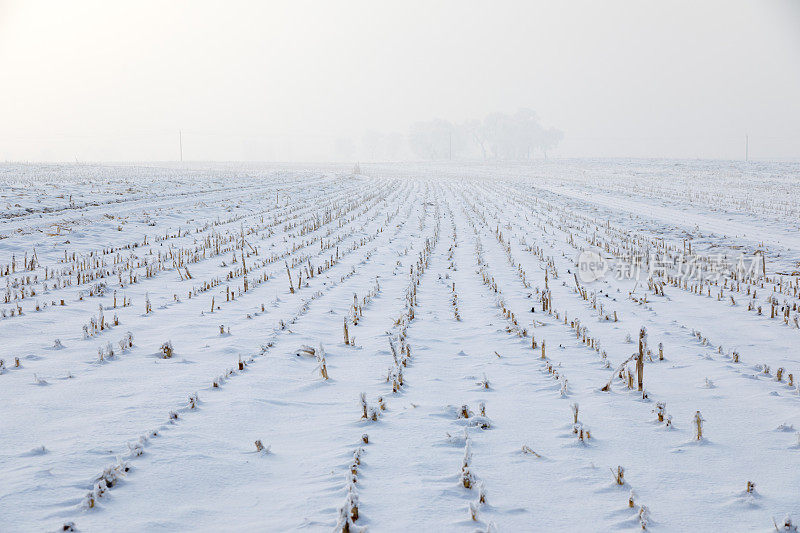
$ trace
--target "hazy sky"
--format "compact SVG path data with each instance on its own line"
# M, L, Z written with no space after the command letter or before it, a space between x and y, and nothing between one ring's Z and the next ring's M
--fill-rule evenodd
M800 0L703 0L473 1L187 1L72 1L0 0L0 160L177 160L179 128L183 133L185 160L331 160L336 138L352 138L357 146L365 129L406 133L411 122L440 118L456 122L522 107L536 109L544 124L561 128L566 136L554 156L599 156L743 158L745 133L749 133L751 155L756 158L800 158Z

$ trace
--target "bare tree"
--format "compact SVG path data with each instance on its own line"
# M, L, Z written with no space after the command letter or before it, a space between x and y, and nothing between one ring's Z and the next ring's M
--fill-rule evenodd
M541 150L546 159L548 151L556 147L563 137L563 132L554 128L544 128L534 110L521 108L511 115L499 112L489 114L482 120L470 120L458 126L444 120L437 120L414 123L409 133L409 145L413 153L420 158L433 160L464 157L474 157L480 155L484 160L491 159L523 160L533 158L537 150Z

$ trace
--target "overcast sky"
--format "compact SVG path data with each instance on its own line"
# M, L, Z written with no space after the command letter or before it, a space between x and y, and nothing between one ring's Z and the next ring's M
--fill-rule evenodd
M800 158L800 0L699 0L479 1L198 1L72 1L0 0L0 160L177 160L178 130L182 130L185 160L331 160L336 138L352 138L357 145L365 129L406 133L412 122L440 118L458 122L496 111L512 112L521 106L535 109L545 125L559 127L566 135L555 156L743 158L745 133L749 134L752 158Z

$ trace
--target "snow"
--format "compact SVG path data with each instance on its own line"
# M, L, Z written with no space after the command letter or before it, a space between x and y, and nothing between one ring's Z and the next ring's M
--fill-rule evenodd
M346 516L350 530L401 531L773 530L788 515L800 518L800 381L798 262L800 258L797 164L764 163L580 160L513 164L361 164L361 176L337 166L186 165L2 165L0 235L2 372L0 378L0 531L101 530L341 530ZM661 254L699 264L710 257L764 254L767 278L740 278L737 292L729 270L679 278L675 262L667 277L618 278L611 272L590 284L575 280L582 250L592 250L618 265L627 252ZM637 351L640 328L645 327L644 394L636 389L636 360L630 362L633 390L614 372ZM670 425L657 419L657 402L664 402ZM362 418L361 393L376 419ZM702 439L696 439L696 412L702 415ZM624 468L623 486L614 480L618 465ZM664 281L662 297L652 281Z

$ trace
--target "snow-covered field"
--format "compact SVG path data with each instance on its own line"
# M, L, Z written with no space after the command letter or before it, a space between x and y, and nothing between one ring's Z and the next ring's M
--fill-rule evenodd
M364 165L360 176L338 167L183 166L0 166L0 282L0 531L106 530L389 531L753 531L788 530L787 515L800 519L800 165L716 162L572 161L513 165Z

